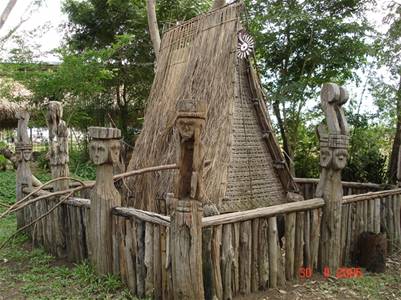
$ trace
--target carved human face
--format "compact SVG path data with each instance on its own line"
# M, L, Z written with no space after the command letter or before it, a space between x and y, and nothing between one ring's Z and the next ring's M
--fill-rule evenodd
M333 168L336 170L342 170L346 166L348 155L348 151L345 149L334 149L333 154Z
M120 147L121 149L120 143L118 140L114 140L109 142L109 150L110 148L109 154L109 158L112 163L114 163L118 162L120 153Z
M179 130L180 134L184 139L189 138L191 138L194 134L195 123L192 119L188 119L182 118L178 120L177 121L177 127Z
M95 140L90 143L90 155L91 159L95 165L100 165L104 164L108 162L108 149L107 145L105 141L97 140Z
M90 145L90 156L92 160L95 165L100 165L108 163L114 163L118 161L120 152L120 144L118 140L105 141L101 140L93 140Z
M330 164L332 160L332 157L333 153L330 149L326 148L322 148L320 151L320 166L324 168L327 168Z
M25 161L30 161L32 156L32 151L30 150L23 150L22 152L22 156Z

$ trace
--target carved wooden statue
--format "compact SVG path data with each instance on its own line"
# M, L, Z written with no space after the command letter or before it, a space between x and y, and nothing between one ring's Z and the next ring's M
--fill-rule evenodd
M52 178L69 177L69 169L68 164L69 160L68 145L68 129L65 122L62 120L63 114L62 102L50 101L48 105L47 122L49 130L49 150L47 156L49 160ZM44 245L55 255L59 257L64 257L66 254L66 245L65 214L64 207L60 206L50 216L50 218L54 229L48 234L52 235L52 240L49 245ZM54 183L53 188L54 191L61 191L69 188L69 180L62 180ZM55 203L48 202L50 205L54 205Z
M341 171L346 166L348 155L349 128L342 107L348 100L348 93L344 88L331 83L327 83L322 86L321 95L321 105L326 117L326 124L320 124L318 128L318 134L320 142L320 163L321 169L320 180L316 192L316 196L324 198L325 204L323 212L321 243L322 248L321 263L321 268L328 267L332 273L340 266L340 253L341 215L343 191L341 179Z
M170 239L172 272L174 299L204 299L204 294L202 272L202 216L203 172L204 158L201 140L201 134L205 125L206 109L205 103L188 100L183 100L178 103L176 125L180 141L178 153L179 174L177 178L175 196L178 199L171 215L171 224Z
M31 159L32 155L32 145L28 136L28 124L30 117L28 112L17 112L18 126L17 132L16 153L17 170L16 177L17 180L16 185L16 197L17 201L22 199L24 197L23 188L25 187L32 188L32 175L29 163ZM17 227L20 228L25 225L30 217L29 208L26 208L21 211L17 212Z
M68 129L65 122L62 120L63 114L63 110L61 102L51 101L48 106L47 122L49 130L49 149L48 156L50 163L52 178L65 177L69 177L69 169L68 164L69 160L68 145ZM54 184L54 190L56 191L68 189L68 180L63 181L59 181Z
M119 160L121 131L115 128L89 127L89 134L91 138L90 149L90 158L97 167L96 174L96 183L91 193L90 224L90 230L89 234L90 242L89 256L92 263L99 274L106 274L112 272L112 227L112 217L111 212L112 208L121 205L121 197L114 185L113 176L113 165Z

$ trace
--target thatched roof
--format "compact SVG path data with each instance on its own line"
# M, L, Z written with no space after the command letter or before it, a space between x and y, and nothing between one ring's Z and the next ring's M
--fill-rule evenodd
M18 103L7 100L10 98L16 99L17 98L22 98L28 96L30 93L25 87L18 83L10 80L0 79L0 84L3 89L7 91L8 96L2 96L5 98L0 98L0 129L9 129L17 127L17 123L16 112L26 109L26 103Z
M205 159L211 162L204 175L206 194L203 200L215 203L220 212L236 211L286 202L286 191L296 189L274 135L261 91L259 80L253 71L249 61L237 58L236 52L238 41L237 33L242 29L241 20L242 3L235 3L200 16L167 31L162 40L157 69L149 100L143 129L137 141L128 169L131 170L147 166L176 163L177 135L174 131L174 122L176 115L176 104L178 100L190 97L199 101L206 101L208 105L207 122L202 140L205 146ZM138 207L157 210L157 199L173 192L174 171L132 178L128 185L132 193L128 204Z
M6 129L15 128L17 127L17 123L16 112L20 110L21 110L21 106L15 103L4 100L0 100L0 129Z

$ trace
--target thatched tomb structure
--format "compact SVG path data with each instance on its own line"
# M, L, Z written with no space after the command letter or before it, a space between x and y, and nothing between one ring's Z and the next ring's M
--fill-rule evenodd
M132 170L154 165L176 163L177 136L173 129L176 116L176 104L181 99L190 99L206 102L208 107L205 133L202 139L206 163L204 173L205 190L202 201L213 202L221 213L244 210L288 202L287 191L294 192L297 188L290 174L272 128L259 79L249 59L242 59L237 57L238 37L243 28L241 15L244 7L242 3L235 3L211 11L172 28L165 32L162 40L156 74L148 102L143 129L138 139L128 169ZM158 210L158 201L173 192L174 180L174 171L132 178L128 185L131 191L131 196L127 204L143 209Z

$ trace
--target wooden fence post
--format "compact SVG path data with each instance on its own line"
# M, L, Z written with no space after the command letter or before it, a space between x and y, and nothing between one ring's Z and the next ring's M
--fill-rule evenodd
M320 180L316 192L316 197L323 197L325 201L321 226L321 268L328 268L332 275L340 267L341 247L340 243L341 231L341 217L343 190L341 179L341 171L346 165L348 154L347 150L349 129L343 110L341 106L347 102L348 98L348 92L343 88L331 83L327 83L322 86L321 95L321 105L326 117L326 122L319 125L318 129L318 133L320 141L320 161L321 169Z
M90 222L89 229L89 253L90 259L98 274L105 274L113 272L112 226L112 216L111 212L112 208L121 205L121 197L114 185L113 176L113 166L119 159L121 131L115 128L89 127L89 135L91 139L90 148L90 156L93 162L97 166L96 173L96 183L91 193Z
M62 102L50 101L48 105L47 122L49 130L49 151L47 155L50 163L51 174L53 179L61 177L69 177L69 169L68 164L69 160L68 145L68 129L64 120L62 120L63 114ZM66 242L65 207L60 206L51 214L53 230L52 229L53 237L51 250L57 257L64 257L66 254ZM69 188L69 180L63 180L53 183L53 191L61 191Z
M173 299L204 299L204 293L202 269L202 220L203 212L201 198L202 200L203 180L203 154L201 140L201 132L205 125L206 109L205 103L188 100L182 100L177 105L177 112L176 127L178 131L180 143L178 153L179 174L177 177L175 196L178 200L172 210L171 215L171 224L169 240L171 252L172 283Z
M16 201L20 200L24 197L23 188L25 187L32 188L32 175L29 163L31 159L32 155L32 145L29 138L27 129L30 116L28 112L17 112L18 126L17 132L16 153L17 166L16 179ZM27 207L22 210L17 212L17 228L23 227L29 220L30 216L29 211L31 210Z

